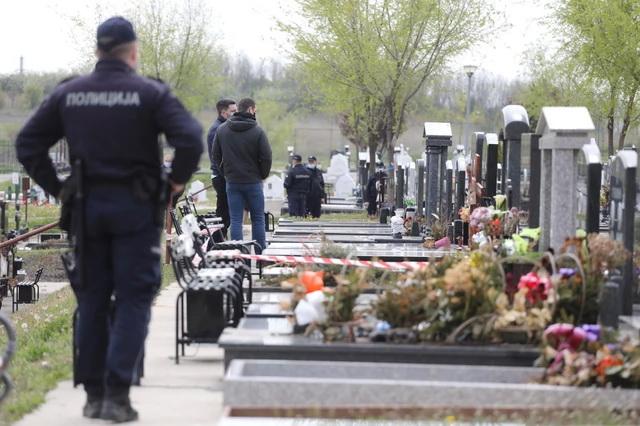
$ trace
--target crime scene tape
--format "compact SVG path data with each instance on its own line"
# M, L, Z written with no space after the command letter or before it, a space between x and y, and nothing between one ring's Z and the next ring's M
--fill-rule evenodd
M427 262L405 261L399 262L371 261L352 259L346 259L328 258L313 256L294 256L272 255L262 255L244 254L237 250L214 250L207 253L221 259L237 258L278 263L295 264L313 264L361 267L396 271L417 270L424 268L430 263Z

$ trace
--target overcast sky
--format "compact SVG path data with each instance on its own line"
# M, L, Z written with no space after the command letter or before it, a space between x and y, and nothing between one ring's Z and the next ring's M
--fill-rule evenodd
M132 1L114 0L105 1L87 0L3 0L0 9L0 73L10 73L19 70L19 57L24 56L25 70L30 71L68 71L80 62L81 50L78 46L78 31L72 28L71 17L79 17L91 21L96 9L100 8L107 14L124 13ZM255 61L265 58L273 58L286 61L282 35L275 30L275 20L290 11L293 0L245 0L239 1L203 0L209 7L212 33L216 34L225 48L232 53L243 52ZM490 72L510 78L515 78L524 74L523 54L528 48L549 38L544 26L539 22L545 15L545 9L539 2L554 0L485 0L504 13L505 22L497 27L497 36L485 44L479 46L455 61L452 67L461 69L464 63L473 63L479 66L479 71Z

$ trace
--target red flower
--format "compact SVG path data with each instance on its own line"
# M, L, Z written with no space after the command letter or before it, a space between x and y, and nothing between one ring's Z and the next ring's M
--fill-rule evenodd
M597 364L596 368L597 374L601 377L605 377L607 369L611 367L623 365L623 361L619 358L615 356L611 355L607 355Z
M551 287L551 281L546 277L541 278L535 272L531 272L522 276L518 284L518 289L527 289L526 297L528 301L533 304L536 304L541 301L547 299L549 290Z

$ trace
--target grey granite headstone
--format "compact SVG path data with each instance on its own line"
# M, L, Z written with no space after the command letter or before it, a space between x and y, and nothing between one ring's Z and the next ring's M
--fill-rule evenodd
M556 249L560 248L566 237L575 235L577 202L576 192L577 180L577 155L582 146L590 141L591 134L595 128L587 109L583 107L543 107L538 124L536 133L541 134L540 147L543 151L542 192L540 211L542 229L541 236L540 248L545 249L550 246Z

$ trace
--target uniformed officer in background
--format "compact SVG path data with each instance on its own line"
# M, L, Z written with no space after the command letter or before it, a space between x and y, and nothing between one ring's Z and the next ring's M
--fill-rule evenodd
M306 213L306 198L310 190L311 180L311 172L302 163L302 158L299 154L292 155L292 163L293 167L289 170L284 182L284 186L287 190L289 214L291 216L305 217Z
M314 218L319 218L321 214L321 207L322 201L325 197L324 180L322 171L317 166L317 160L315 156L309 156L307 167L311 174L310 190L307 196L307 212Z
M113 17L100 24L97 30L97 63L93 73L61 83L42 104L19 133L16 144L18 158L32 178L46 191L57 197L64 196L63 184L58 178L48 153L50 147L62 138L67 138L72 163L82 162L82 170L74 170L74 174L80 173L85 194L83 208L78 210L84 224L83 254L84 265L70 277L78 302L79 316L76 332L78 355L76 369L76 380L83 384L88 398L83 410L83 416L122 422L137 420L138 414L130 405L129 392L147 335L151 304L160 286L160 226L158 218L158 203L162 193L160 133L175 150L169 181L173 193L181 190L197 167L203 148L201 127L163 83L137 75L138 48L132 23L121 17ZM113 317L110 313L111 296L115 295Z

